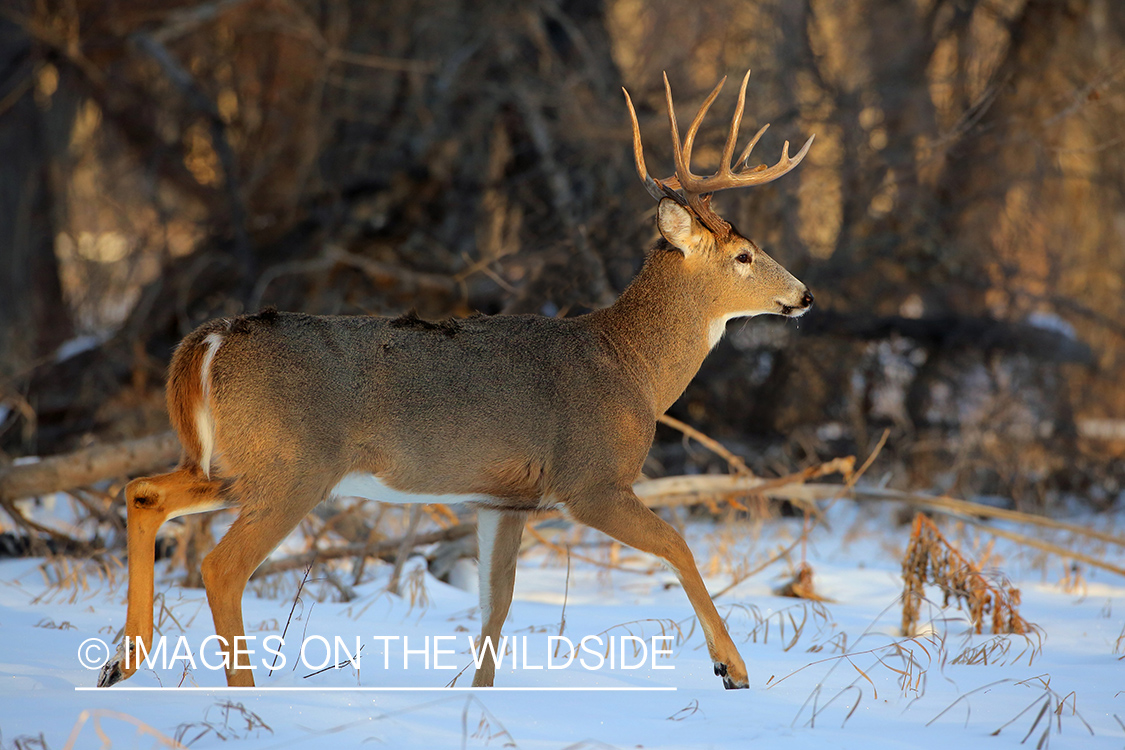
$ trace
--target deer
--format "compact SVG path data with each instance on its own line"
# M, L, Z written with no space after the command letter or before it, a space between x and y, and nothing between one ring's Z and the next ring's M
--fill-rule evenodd
M732 319L770 314L796 318L814 304L808 287L713 211L710 198L717 191L767 184L794 169L808 153L813 137L790 159L788 140L776 165L748 166L751 152L768 126L761 127L731 168L750 72L746 72L717 172L701 177L690 171L693 145L701 123L725 83L725 76L704 101L681 142L667 73L663 78L676 172L662 180L648 174L636 112L626 89L636 171L656 205L657 238L636 277L612 305L579 316L495 315L430 323L416 317L320 316L271 310L208 321L184 338L173 353L165 390L169 417L183 448L175 471L131 481L126 487L128 576L125 638L98 674L98 686L112 686L136 673L138 641L147 649L153 641L155 533L170 518L224 508L238 511L230 528L200 564L206 597L225 657L227 686L255 686L247 656L234 648L244 633L242 598L251 574L314 507L332 494L395 503L468 503L477 509L481 643L498 641L511 604L522 533L529 515L552 508L666 564L680 581L702 629L715 672L727 689L750 687L747 669L681 535L642 502L632 490L655 436L656 421L679 398ZM491 688L495 677L495 654L487 653L471 684Z

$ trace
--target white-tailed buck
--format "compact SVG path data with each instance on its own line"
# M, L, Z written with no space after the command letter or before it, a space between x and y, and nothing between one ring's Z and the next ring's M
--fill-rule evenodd
M229 645L244 634L241 600L250 575L313 507L333 493L398 503L471 502L478 507L481 635L497 642L511 602L518 549L526 517L538 510L561 506L571 517L639 550L658 556L676 573L698 617L716 671L728 689L748 687L747 670L704 586L691 553L681 536L643 504L632 490L653 439L656 421L679 397L732 318L768 314L798 317L814 301L807 287L712 211L709 198L715 191L767 183L793 169L807 153L813 138L791 159L787 142L777 165L749 168L746 162L764 126L730 167L745 99L747 72L717 173L703 177L691 173L690 158L697 131L722 82L704 102L681 143L666 75L665 84L676 171L669 179L655 180L646 171L636 114L626 92L632 122L636 167L647 189L657 200L658 239L638 276L611 307L567 320L523 315L469 318L433 324L415 318L325 317L271 311L207 322L184 339L173 356L167 387L168 412L184 449L179 468L171 473L132 481L126 488L128 543L128 608L123 645L102 669L97 684L108 687L136 671L136 640L152 644L154 542L158 527L171 517L223 508L239 510L228 532L202 562L203 579L217 634ZM254 685L245 656L226 671L229 686ZM486 657L472 684L490 687L496 666Z

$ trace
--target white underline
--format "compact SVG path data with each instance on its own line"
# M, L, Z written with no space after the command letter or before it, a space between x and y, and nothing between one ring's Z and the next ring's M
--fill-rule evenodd
M485 688L467 687L329 687L305 687L289 686L267 687L230 687L226 686L204 687L193 686L179 687L134 687L130 686L114 687L110 689L86 686L75 686L74 691L100 691L109 694L113 692L164 692L168 691L191 692L215 692L219 691L264 693L269 692L458 692L474 691L495 692L657 692L674 692L679 689L675 687L490 687Z

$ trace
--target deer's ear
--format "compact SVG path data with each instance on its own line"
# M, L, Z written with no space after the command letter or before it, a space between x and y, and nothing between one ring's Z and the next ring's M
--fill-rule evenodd
M687 256L696 251L704 237L704 229L689 210L670 198L664 198L659 202L657 214L659 230L664 239Z

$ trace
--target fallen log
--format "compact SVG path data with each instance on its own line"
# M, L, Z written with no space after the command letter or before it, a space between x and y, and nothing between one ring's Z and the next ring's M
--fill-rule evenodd
M1125 577L1125 569L1077 550L1066 548L1023 534L1002 529L983 523L980 517L1004 520L1062 531L1125 548L1125 538L1093 528L1059 521L1040 516L947 497L870 487L849 487L845 485L794 482L778 485L778 481L728 475L699 475L671 477L636 483L634 490L647 506L654 508L694 504L710 499L756 494L809 503L845 498L857 501L887 501L900 503L950 517L975 526L988 533L1065 558L1077 560Z
M46 457L36 462L9 466L0 468L0 500L7 501L44 495L90 485L107 478L132 476L163 470L179 457L180 445L174 433L167 433L122 442L96 445L69 453Z

